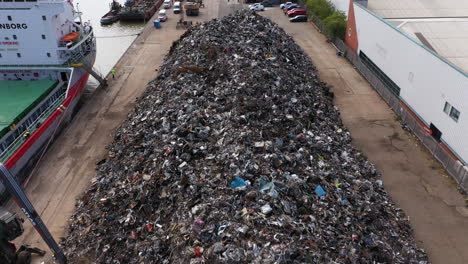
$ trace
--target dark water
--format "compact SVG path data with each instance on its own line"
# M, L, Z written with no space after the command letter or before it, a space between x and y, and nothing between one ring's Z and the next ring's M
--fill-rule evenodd
M143 23L124 23L119 21L111 25L102 26L100 23L100 18L109 11L111 0L75 0L74 3L77 8L83 13L82 17L83 21L89 21L92 23L96 37L97 43L97 56L94 68L103 75L107 75L124 53L136 37L136 34L140 33L145 24ZM88 85L88 91L93 90L97 87L98 83L91 76ZM126 1L120 0L121 5Z

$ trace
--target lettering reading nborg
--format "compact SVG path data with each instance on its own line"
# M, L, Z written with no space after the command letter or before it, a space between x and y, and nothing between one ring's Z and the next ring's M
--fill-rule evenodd
M0 24L0 29L26 29L28 28L27 24L23 23L23 24L16 23L18 24Z

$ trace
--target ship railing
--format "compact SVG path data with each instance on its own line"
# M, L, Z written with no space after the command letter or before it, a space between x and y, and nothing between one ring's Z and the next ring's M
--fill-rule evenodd
M27 139L28 137L24 136L26 132L29 132L31 136L49 116L62 104L66 97L66 93L64 92L58 96L56 100L51 103L37 118L33 120L27 128L22 132L18 134L14 141L9 144L4 151L0 152L0 162L6 162L8 158L10 158L21 146Z
M80 63L82 60L82 58L86 57L89 53L95 50L95 46L91 44L84 44L80 50L73 53L71 57L65 62L65 65L70 66L75 63Z
M77 52L70 57L67 62L70 65L71 64L80 62L82 58L86 56L86 53L82 51L78 52Z
M71 57L61 64L39 64L35 65L29 64L16 64L0 65L0 70L8 70L8 68L22 68L26 67L33 68L50 68L65 67L69 67L72 65L71 64L80 62L83 57L87 56L90 52L95 50L91 48L87 48L81 52L74 53Z
M84 47L79 51L74 52L68 59L61 64L49 64L51 65L45 64L32 65L20 64L16 64L0 65L0 70L1 68L22 67L31 67L44 68L65 67L70 67L71 64L80 62L83 57L87 56L90 52L95 51L94 45L88 44L86 46L82 46Z
M78 63L80 62L82 58L86 57L90 52L95 50L90 46L86 46L82 51L74 53L71 57L61 64L54 64L46 65L48 64L36 65L15 64L1 65L0 66L0 70L3 68L24 67L31 67L44 68L65 67L69 67L72 65L70 64Z
M75 40L73 45L67 48L71 48L75 46L79 43L85 39L86 39L92 36L93 32L92 30L85 31L87 30L83 29L84 33L83 35L83 32L79 32L81 33L77 40ZM66 42L62 40L60 40L58 44L58 47L61 48L65 48L69 42Z

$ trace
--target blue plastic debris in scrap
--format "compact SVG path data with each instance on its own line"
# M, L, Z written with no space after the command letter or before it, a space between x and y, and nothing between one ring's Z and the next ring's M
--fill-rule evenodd
M318 196L322 197L326 195L326 192L320 185L316 187L315 192Z
M244 186L247 186L247 183L241 178L236 176L233 182L231 183L230 188L236 188Z

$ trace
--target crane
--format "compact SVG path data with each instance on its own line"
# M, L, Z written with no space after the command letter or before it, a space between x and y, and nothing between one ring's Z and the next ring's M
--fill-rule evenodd
M56 260L60 264L67 264L67 260L62 250L58 245L47 228L22 189L15 178L4 164L0 163L0 179L9 193L36 230L52 251ZM24 231L21 220L16 215L0 207L0 262L4 258L2 263L13 264L27 264L31 257L30 253L36 253L43 256L45 252L36 248L31 248L23 246L16 250L16 248L10 241L20 236Z

